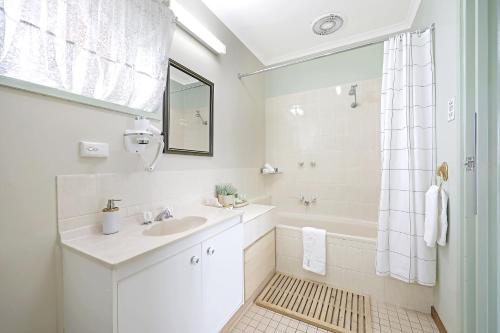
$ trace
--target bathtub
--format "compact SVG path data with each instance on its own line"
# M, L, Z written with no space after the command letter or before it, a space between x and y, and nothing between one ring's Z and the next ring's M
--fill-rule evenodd
M275 216L276 220L276 267L277 271L325 283L371 296L373 301L389 303L413 310L429 313L433 302L433 288L406 283L387 277L380 277L375 274L376 240L377 226L376 222L326 216L281 212L277 212ZM306 226L324 229L327 231L327 267L325 276L318 275L307 271L302 268L302 235L301 228Z

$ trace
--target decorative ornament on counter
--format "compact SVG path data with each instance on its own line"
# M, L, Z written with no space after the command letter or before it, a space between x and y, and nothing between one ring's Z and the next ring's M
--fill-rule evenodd
M212 207L221 208L223 207L220 203L217 198L206 198L204 202L205 205L208 206Z
M226 184L222 184L216 185L216 193L220 204L225 207L234 206L237 190L232 184L228 183Z
M234 208L238 208L243 207L248 205L249 203L247 200L245 195L240 193L238 194L237 194L235 199Z

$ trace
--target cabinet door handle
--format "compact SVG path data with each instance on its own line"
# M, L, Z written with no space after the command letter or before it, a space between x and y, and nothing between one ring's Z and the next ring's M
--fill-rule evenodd
M208 254L209 256L214 254L215 253L215 249L211 247L209 247L206 252L207 252L207 256Z
M200 262L200 258L196 256L192 256L190 260L191 264L195 265L199 263Z

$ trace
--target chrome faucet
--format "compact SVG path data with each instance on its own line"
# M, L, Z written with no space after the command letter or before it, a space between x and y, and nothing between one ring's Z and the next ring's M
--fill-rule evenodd
M316 203L317 201L317 197L315 196L309 198L311 199L305 199L307 198L303 195L301 195L300 198L300 202L304 204L307 207L311 206L311 205Z
M172 218L173 216L173 209L168 207L164 209L156 216L155 221L161 221L165 219Z

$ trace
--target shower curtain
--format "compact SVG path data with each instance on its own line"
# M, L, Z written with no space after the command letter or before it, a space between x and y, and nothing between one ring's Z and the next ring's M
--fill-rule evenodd
M435 181L435 92L432 31L429 29L424 32L399 34L384 43L384 57L381 106L381 153L382 157L381 186L378 231L376 270L378 275L392 277L408 283L416 283L428 286L435 286L436 274L436 250L425 245L423 238L424 231L425 193Z

